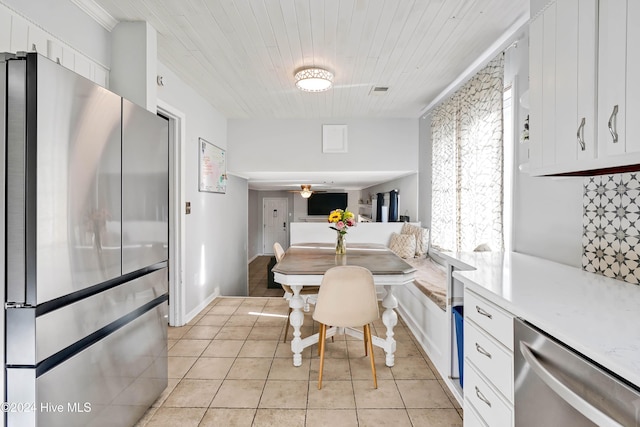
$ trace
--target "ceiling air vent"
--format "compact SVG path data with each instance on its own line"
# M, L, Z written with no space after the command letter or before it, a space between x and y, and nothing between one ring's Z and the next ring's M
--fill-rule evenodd
M370 95L382 95L387 93L389 89L389 87L379 86L375 86L371 88Z

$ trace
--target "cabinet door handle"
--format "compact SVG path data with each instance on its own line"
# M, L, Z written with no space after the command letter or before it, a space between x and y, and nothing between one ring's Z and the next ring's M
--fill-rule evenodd
M481 354L489 358L490 360L492 357L492 355L477 343L475 343L476 350Z
M580 145L581 151L585 151L586 145L585 146L584 135L584 128L586 123L586 119L587 118L583 117L577 131L577 137L579 145Z
M618 143L617 123L618 105L615 105L614 107L611 115L608 122L608 127L611 134L612 135L613 143Z
M492 319L492 314L489 313L483 309L476 305L476 310L478 314L488 317L490 319Z
M475 391L478 398L490 407L491 407L491 402L482 394L477 386L475 386Z

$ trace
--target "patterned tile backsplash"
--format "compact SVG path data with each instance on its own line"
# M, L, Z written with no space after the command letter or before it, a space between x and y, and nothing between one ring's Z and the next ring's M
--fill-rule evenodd
M640 284L640 173L624 173L612 175L605 175L586 178L584 183L583 208L582 266L584 270L636 284Z

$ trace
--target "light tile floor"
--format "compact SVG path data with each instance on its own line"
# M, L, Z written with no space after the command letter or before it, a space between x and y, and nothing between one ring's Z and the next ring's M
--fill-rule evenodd
M395 330L397 345L395 366L391 368L384 366L384 352L378 348L374 349L379 389L373 389L369 358L364 356L363 343L349 336L336 336L334 342L327 341L322 391L317 389L319 359L316 345L304 350L302 367L293 367L289 340L283 343L288 305L281 297L222 297L215 300L186 326L169 329L169 385L163 394L147 412L137 426L331 426L462 426L462 409L448 391L432 364L400 318ZM317 332L317 325L307 313L304 321L303 336ZM376 321L371 331L383 336L385 329L381 321Z

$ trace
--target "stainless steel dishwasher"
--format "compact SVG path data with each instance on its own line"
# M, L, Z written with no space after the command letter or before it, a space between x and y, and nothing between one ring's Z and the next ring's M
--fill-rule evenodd
M636 427L640 426L640 391L633 386L584 357L528 323L516 318L514 327L515 359L514 385L515 397L515 423L516 427L539 426L615 426Z

